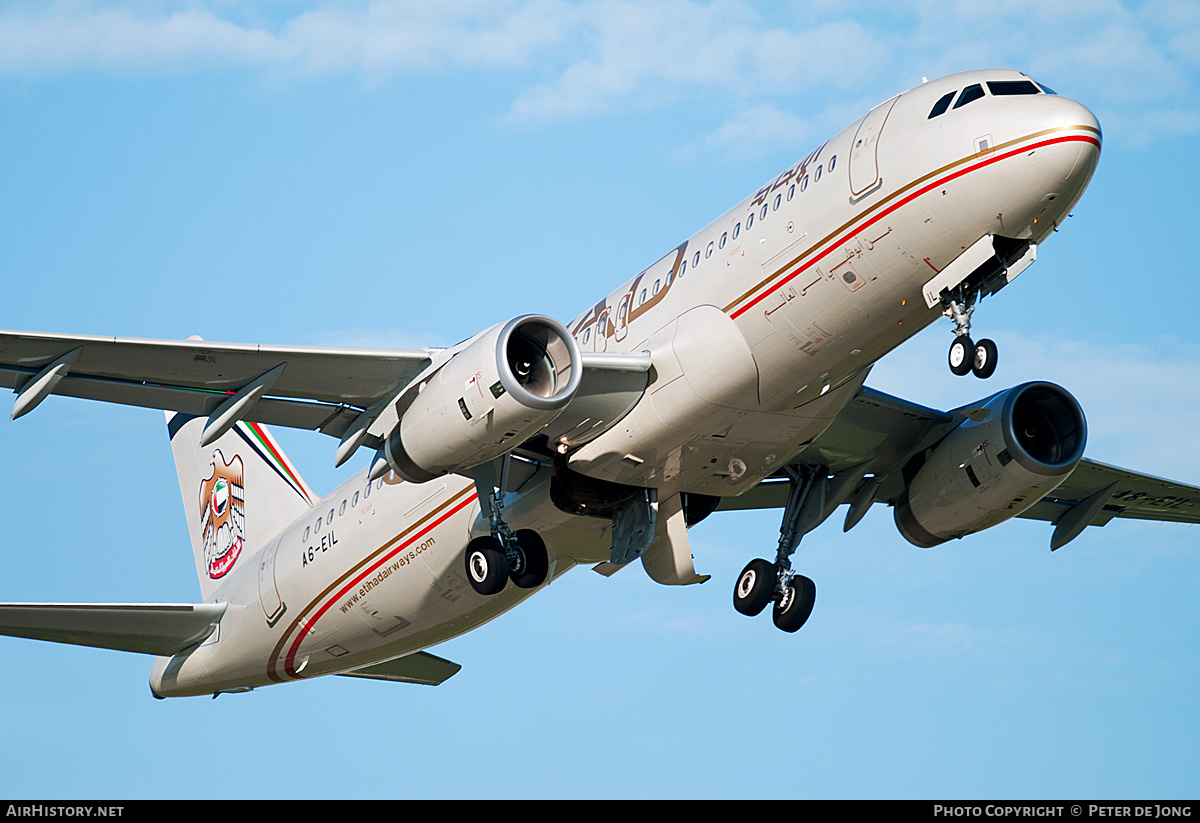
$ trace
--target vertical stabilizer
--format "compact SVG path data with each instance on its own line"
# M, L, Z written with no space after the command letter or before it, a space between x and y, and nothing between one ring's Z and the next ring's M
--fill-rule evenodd
M239 422L207 447L199 444L207 418L167 412L167 423L202 595L206 601L233 571L247 565L281 530L310 508L316 498L269 433L261 424Z

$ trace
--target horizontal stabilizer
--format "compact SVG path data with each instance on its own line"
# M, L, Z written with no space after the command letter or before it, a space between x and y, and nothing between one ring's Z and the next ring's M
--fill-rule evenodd
M351 671L340 673L345 676L427 685L439 685L462 669L460 665L424 652L418 652L397 659Z
M210 634L225 612L226 604L76 604L54 603L0 603L0 635L158 655L169 656L204 639Z

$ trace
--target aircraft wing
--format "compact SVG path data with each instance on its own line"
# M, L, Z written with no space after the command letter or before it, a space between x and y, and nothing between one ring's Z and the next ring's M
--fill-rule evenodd
M185 341L0 331L0 385L16 390L13 418L22 416L53 394L180 412L194 416L230 418L318 431L341 439L364 411L391 399L420 376L441 366L456 350L435 349L407 350L318 347L291 347ZM584 352L582 383L568 411L560 416L546 436L565 442L580 442L594 437L626 413L637 402L647 383L650 359L646 353L621 354Z
M1103 525L1115 517L1183 523L1200 523L1200 488L1143 474L1085 459L1060 487L1019 516L1025 518L1056 522L1066 510L1112 484L1116 484L1111 496L1091 524Z
M30 410L49 393L208 416L232 396L259 381L266 384L246 420L320 431L340 437L362 409L387 398L430 365L434 349L412 351L317 347L287 347L218 343L0 331L0 385L19 391L14 418Z
M206 638L213 630L225 612L226 604L77 604L55 603L2 603L0 607L0 635L158 655L169 656Z
M851 500L866 482L879 482L873 500L894 505L904 489L903 466L914 454L935 445L976 410L970 406L949 412L931 409L864 387L843 411L835 422L791 462L802 465L828 466L831 476L866 466L873 477L856 481L828 503L824 517L843 501ZM1200 524L1200 487L1167 480L1090 460L1085 458L1059 487L1017 516L1024 518L1042 520L1062 527L1052 536L1052 548L1059 548L1087 525L1104 526L1115 517ZM731 510L785 507L789 490L786 477L771 477L737 498L722 498L717 510Z

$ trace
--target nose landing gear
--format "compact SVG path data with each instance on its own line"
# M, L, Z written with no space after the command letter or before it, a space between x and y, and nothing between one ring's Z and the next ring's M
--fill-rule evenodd
M987 338L974 343L970 336L970 317L974 310L976 293L959 287L953 295L943 296L944 314L955 322L955 338L950 347L948 354L948 361L950 369L955 375L962 376L972 371L980 379L985 379L994 373L997 362L997 348L994 342Z

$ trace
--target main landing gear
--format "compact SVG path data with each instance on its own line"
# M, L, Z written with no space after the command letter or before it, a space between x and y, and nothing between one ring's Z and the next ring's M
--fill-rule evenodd
M948 359L950 369L955 375L962 376L972 371L978 378L988 378L994 373L997 362L997 348L994 342L988 338L974 343L970 336L970 317L974 310L976 295L975 291L968 291L960 287L953 293L948 295L943 291L944 314L955 322L955 339L949 348Z
M465 563L468 580L475 591L483 595L492 595L501 592L509 579L520 588L535 588L545 581L548 571L548 553L545 543L534 530L519 530L514 533L509 533L507 542L495 536L486 536L473 539L468 545L465 554Z
M488 511L491 535L475 538L469 542L464 556L466 575L473 589L481 595L489 596L501 592L510 578L517 587L529 589L539 587L546 579L549 567L547 546L535 530L524 529L513 532L503 519L504 493L507 483L509 458L505 455L497 472L494 465L485 464L474 472L480 503Z
M814 581L791 570L790 557L806 531L820 521L823 507L823 482L826 477L825 472L786 466L790 484L775 564L761 558L750 561L739 576L734 588L733 601L736 611L749 616L757 616L773 601L773 619L777 628L787 632L795 632L805 624L815 604L816 590Z

